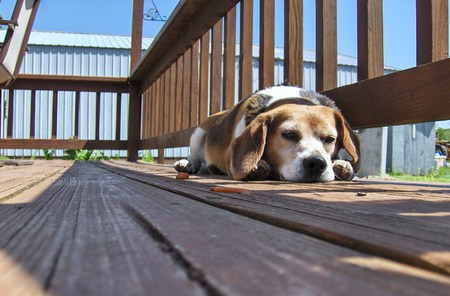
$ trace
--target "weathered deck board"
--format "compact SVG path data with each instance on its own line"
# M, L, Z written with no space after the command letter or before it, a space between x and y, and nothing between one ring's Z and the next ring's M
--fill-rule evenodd
M269 182L253 183L240 183L221 178L194 177L185 181L175 180L173 171L166 167L118 163L83 163L77 162L29 203L14 204L15 199L27 194L27 190L0 206L0 294L35 295L48 292L57 295L295 295L303 294L363 295L445 295L450 287L450 276L440 273L383 258L353 243L346 245L338 240L354 226L355 234L345 234L354 240L365 228L366 234L362 238L378 246L384 228L375 221L391 226L391 219L396 218L395 228L384 229L387 239L400 236L401 231L410 231L404 236L405 244L389 246L401 253L406 252L402 248L415 240L422 248L416 247L415 251L433 250L430 246L440 245L441 261L446 261L444 252L449 252L448 238L440 236L448 230L448 187L420 187L423 191L414 198L425 203L410 203L414 186L399 186L383 194L389 185L374 183L332 183L327 187L317 184L293 184ZM208 190L214 185L250 188L255 191L247 195L213 193ZM319 239L307 231L297 228L297 224L328 231L330 236ZM398 215L404 208L407 213L442 213L431 217ZM355 191L367 192L365 197L356 197ZM326 219L335 224L335 229L326 223ZM421 236L434 227L433 233ZM2 167L0 179L6 175Z
M233 181L223 177L193 177L195 181L179 182L175 188L169 178L174 178L174 173L170 174L171 169L160 167L162 178L149 178L134 171L125 172L128 176L132 176L142 181L182 194L188 195L199 200L286 228L311 235L366 252L374 253L422 267L450 274L450 198L450 186L428 186L373 182L334 182L330 184L297 184L277 182L257 182L245 183ZM212 194L209 189L216 185L241 187L255 191L249 195ZM357 192L364 192L366 196L357 196ZM131 167L135 170L140 167L135 165Z

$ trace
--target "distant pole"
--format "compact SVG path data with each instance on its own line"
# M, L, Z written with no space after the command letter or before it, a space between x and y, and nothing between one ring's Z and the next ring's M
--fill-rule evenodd
M133 10L132 25L131 54L131 58L130 73L136 65L141 57L142 45L142 38L143 16L143 0L133 0Z

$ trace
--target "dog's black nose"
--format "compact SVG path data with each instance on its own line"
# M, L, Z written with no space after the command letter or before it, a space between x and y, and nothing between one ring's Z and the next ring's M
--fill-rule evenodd
M305 158L303 162L305 170L309 175L310 176L314 178L318 176L326 169L327 165L325 158L319 157L314 156L312 157Z

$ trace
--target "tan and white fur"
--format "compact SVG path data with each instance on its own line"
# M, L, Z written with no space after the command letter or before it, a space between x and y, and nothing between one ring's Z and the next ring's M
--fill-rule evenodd
M210 116L196 128L190 139L190 154L188 158L176 162L174 166L177 171L191 174L199 172L217 174L226 174L237 180L261 180L268 179L298 182L325 182L335 180L351 180L360 167L360 151L358 138L331 99L317 93L292 86L274 86L257 92L240 102L231 109ZM346 150L351 160L341 160L338 154L341 149Z

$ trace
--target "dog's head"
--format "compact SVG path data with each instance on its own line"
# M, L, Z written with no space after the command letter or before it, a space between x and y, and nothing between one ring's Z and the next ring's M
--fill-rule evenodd
M352 158L350 162L355 172L359 170L360 159L359 140L341 114L337 109L323 106L310 106L298 104L284 104L260 114L248 125L243 133L236 139L232 149L233 160L232 173L236 179L243 179L258 163L262 159L269 163L272 168L272 178L296 182L316 182L331 181L335 179L332 165L332 161L338 157L338 150L345 149Z

